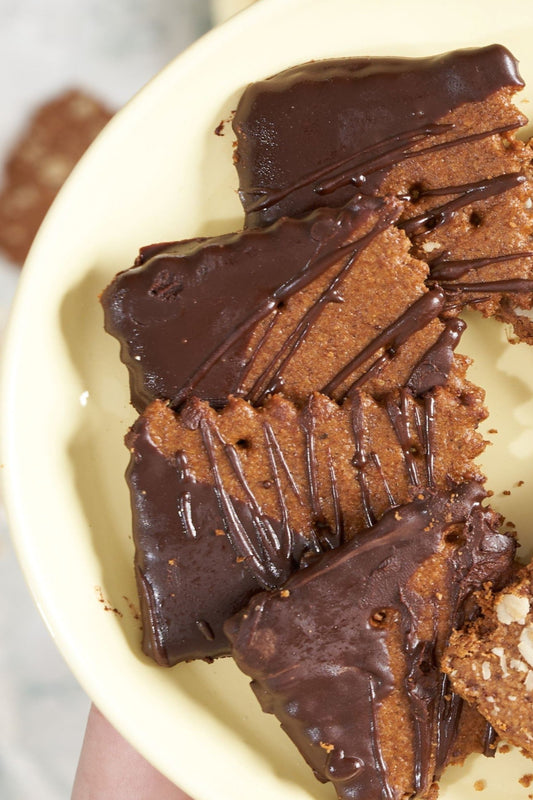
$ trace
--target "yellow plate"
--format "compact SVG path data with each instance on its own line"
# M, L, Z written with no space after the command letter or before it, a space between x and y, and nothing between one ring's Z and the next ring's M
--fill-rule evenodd
M12 529L21 562L37 602L58 645L81 684L120 731L163 772L199 800L303 800L334 797L334 790L317 782L271 716L263 715L244 678L228 659L209 666L199 662L164 671L140 655L127 490L122 477L128 458L121 438L134 417L128 402L126 370L119 363L117 343L104 333L97 296L116 271L132 264L139 246L148 242L223 232L241 227L242 216L231 157L231 131L216 137L213 129L228 116L245 84L307 59L343 55L428 55L455 48L502 42L518 56L523 76L533 84L533 8L531 0L429 3L421 0L263 0L195 44L168 67L113 119L68 181L44 223L25 266L10 326L4 362L2 405L2 437L6 495ZM487 388L492 417L486 427L499 429L484 457L496 507L518 524L527 557L533 544L528 512L533 484L533 350L524 345L509 346L502 326L475 318L461 348L477 357L471 376ZM483 800L526 799L528 792L517 780L533 766L516 751L491 761L473 756L464 769L449 771L441 795L444 800L479 798L474 781L487 780ZM531 87L520 101L526 114Z

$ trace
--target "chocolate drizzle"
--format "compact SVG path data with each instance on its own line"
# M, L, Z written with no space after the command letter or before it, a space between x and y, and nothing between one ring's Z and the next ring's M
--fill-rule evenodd
M315 440L315 418L308 403L303 410L299 420L305 436L305 456L310 502L314 528L321 548L325 550L333 547L333 542L338 535L333 538L331 528L326 519L321 506L316 467ZM336 486L332 484L331 491L333 498L337 497ZM329 478L336 476L329 463ZM335 515L338 516L338 508Z
M423 418L421 418L420 411L420 407L416 406L416 417L420 432L420 438L423 443L427 477L427 484L430 488L435 486L435 477L434 473L435 457L434 432L435 418L435 399L433 393L428 392L423 396L424 408Z
M269 456L269 460L276 476L276 485L280 493L281 490L276 462L279 461L290 485L291 490L302 505L304 500L300 491L289 468L287 461L277 440L271 425L266 420L263 424L267 446L267 451Z
M377 681L372 675L368 675L368 693L370 708L370 740L376 769L382 789L383 800L395 800L393 789L388 779L388 774L380 742L378 712L380 706ZM359 766L358 771L350 774L333 775L333 779L349 780L357 777L365 767L368 769L368 765L360 758L357 757L353 759ZM382 685L378 687L382 690Z
M328 468L330 480L331 494L334 516L334 535L330 539L330 545L333 550L345 541L345 536L344 517L340 500L335 469L330 450L328 450Z
M409 626L405 644L405 652L408 668L404 683L410 706L414 751L413 787L416 794L425 794L429 790L433 776L433 755L432 726L437 696L435 689L435 681L438 670L435 653L438 633L438 613L436 609L432 609L435 627L435 637L429 641L421 641L417 632L417 615L410 608L404 596L404 612L409 620Z
M268 229L174 244L166 249L148 248L149 260L145 263L142 254L137 267L119 274L105 291L102 298L107 330L121 341L121 358L129 368L132 400L140 410L155 396L171 400L176 408L191 394L207 399L216 406L224 405L229 395L245 393L243 383L276 326L276 318L287 301L335 265L339 267L325 288L277 347L277 353L247 392L256 401L282 386L284 367L291 361L328 304L342 301L339 290L346 275L365 248L398 217L399 208L393 201L356 197L347 207L336 211L322 209L299 221L284 220ZM265 320L265 329L253 352L246 351L253 332Z
M390 395L385 398L385 406L397 439L402 451L410 482L414 487L421 486L435 487L435 395L432 389L441 384L444 373L436 373L431 385L427 381L425 390L421 397L419 403L415 402L413 394L408 385L399 390L398 395ZM417 457L420 452L422 447L426 474L423 479L417 468ZM414 435L413 427L416 427L417 436ZM443 361L440 357L436 361ZM431 363L436 359L432 358Z
M228 652L228 642L222 631L222 623L262 588L281 585L294 568L304 550L312 545L290 530L286 514L275 520L262 513L246 482L236 454L228 447L225 452L248 498L247 503L233 497L226 491L216 468L213 484L198 482L190 471L185 453L179 451L173 460L162 457L151 437L147 421L141 417L127 437L132 454L127 476L131 491L137 574L143 622L143 650L163 666L194 658L211 659ZM207 451L214 456L216 436L203 423Z
M395 499L395 497L391 489L388 481L384 473L379 455L374 451L369 455L377 469L383 484L389 503L390 507L394 507L399 504Z
M247 562L247 566L259 584L264 588L274 588L284 583L291 571L291 564L294 544L283 498L279 492L281 504L281 524L274 525L263 512L245 477L240 459L234 447L224 442L218 431L214 429L206 416L199 421L204 448L212 470L216 492L224 523L224 527L238 558ZM234 501L225 489L221 476L214 440L215 435L221 445L244 493L247 505L250 509L253 531L246 528L239 516ZM271 441L267 437L267 447L272 463L273 453Z
M498 519L479 505L485 493L477 483L455 487L450 494L438 493L386 513L377 525L338 550L324 555L319 561L289 579L282 594L261 595L225 626L238 666L254 680L252 684L265 711L275 713L319 778L333 781L339 798L363 797L367 800L380 800L427 791L452 742L458 715L445 704L444 684L436 661L451 631L455 614L475 587L509 570L514 554L514 541L497 532ZM390 746L383 737L382 716L392 692L401 685L405 674L404 696L409 710L402 723L410 733L402 740L405 754L412 751L412 777L410 783L399 788L389 783ZM449 597L446 603L436 601L440 580L429 572L423 590L414 577L436 556L442 560ZM398 664L388 638L401 641L404 666ZM445 717L454 721L443 740L438 722ZM434 620L433 635L427 639L428 606ZM462 530L462 537L447 538L448 530Z
M371 242L377 235L386 229L398 212L394 212L382 215L369 232L365 234L355 242L350 242L338 248L335 259L341 259L341 266L339 270L319 296L308 308L295 327L288 335L276 354L270 361L268 365L246 394L246 398L255 403L261 402L267 394L271 394L283 388L283 371L294 357L300 345L305 341L310 329L316 324L320 315L328 303L339 303L343 301L340 291L344 280L348 272L352 268L357 257Z
M398 350L412 335L426 326L434 319L438 317L444 306L445 296L441 288L437 287L420 297L397 319L383 330L336 374L320 391L325 394L330 395L341 385L358 369L381 349L385 351L377 360L373 362L359 378L352 383L341 398L352 395L356 389L361 387L384 367L396 354Z
M505 279L493 281L486 281L471 283L458 282L454 283L441 282L440 287L448 292L483 293L529 293L533 292L533 279L528 279L517 278L513 279Z
M328 205L328 196L338 190L350 185L362 189L367 182L369 176L412 155L411 148L425 138L445 133L453 129L453 125L440 125L436 124L410 130L403 135L395 135L385 140L369 146L356 153L320 169L313 171L296 181L292 185L276 191L263 191L255 202L248 204L247 209L248 214L260 211L264 212L274 205L287 198L296 191L305 188L311 188L313 192L324 197L323 205ZM445 144L456 144L456 141Z
M514 58L504 47L494 45L483 48L459 51L430 58L414 59L388 58L358 58L317 61L292 68L247 87L240 101L232 124L237 138L236 166L239 175L241 200L247 215L247 226L265 225L284 215L296 217L323 205L342 206L355 190L376 194L389 172L402 161L512 130L524 121L520 115L481 131L456 131L452 123L443 120L447 114L465 104L481 102L503 88L519 89L523 86Z
M429 262L431 279L440 282L448 282L456 280L462 277L471 270L480 270L488 266L533 257L533 251L527 251L478 258L454 260L449 258L449 253L445 252L438 257Z
M450 682L447 675L440 674L440 687L435 718L436 746L435 771L435 778L440 778L441 774L449 759L451 750L456 737L463 708L463 699L451 690Z
M410 482L414 486L420 486L421 483L417 468L415 456L418 450L418 446L411 429L411 395L406 388L400 390L399 397L399 401L393 396L386 398L386 409L390 420L403 454Z
M362 505L367 526L370 527L375 524L376 520L371 503L370 491L366 475L369 464L369 459L366 452L364 441L364 425L361 400L358 393L353 396L351 404L351 425L355 449L354 455L352 460L360 490Z
M490 197L496 196L518 186L526 180L525 176L520 173L508 173L466 184L422 191L419 196L459 195L453 199L399 223L399 227L403 229L407 235L416 240L417 237L425 235L439 226L450 221L458 210L476 201L484 200Z
M448 380L453 361L453 353L459 342L463 332L466 328L466 324L462 319L452 318L446 321L444 329L435 343L421 358L406 382L406 387L416 396L421 396L437 386L445 386Z
M376 191L375 183L380 182L391 168L410 158L419 158L425 155L494 136L510 130L515 126L500 126L464 136L458 136L447 141L431 144L423 148L415 147L421 140L441 135L453 130L454 125L436 124L422 130L414 129L403 136L395 136L351 157L305 176L290 187L273 192L265 192L253 203L248 206L247 211L249 216L258 212L267 213L271 207L290 197L293 192L305 188L312 188L313 192L323 197L323 205L329 205L329 195L347 187L356 187L358 191ZM499 193L503 188L492 189L484 181L477 184L468 184L462 187L449 187L449 190L439 189L422 191L419 196L435 196L458 193L464 193L466 197L471 194L469 202ZM442 216L443 220L452 216L467 200L447 204L428 217L425 223L430 223ZM407 226L406 233L416 232L418 226L411 228ZM401 199L411 200L410 195L400 195ZM378 178L374 177L377 172Z

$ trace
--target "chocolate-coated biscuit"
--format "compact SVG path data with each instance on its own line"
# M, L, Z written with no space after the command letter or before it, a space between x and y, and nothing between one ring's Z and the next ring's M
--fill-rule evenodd
M357 198L341 209L321 209L300 220L284 219L267 228L143 249L135 267L118 274L102 295L106 329L121 342L121 357L129 369L132 400L139 411L154 398L166 399L176 408L190 396L198 396L219 407L233 394L259 405L268 395L279 391L301 404L313 390L340 400L360 387L377 396L405 384L414 367L442 336L455 347L461 323L445 321L446 299L441 288L426 289L427 265L409 255L409 239L391 223L398 218L401 206L397 201L377 198Z
M278 394L269 398L263 407L256 409L242 399L233 399L219 412L204 401L191 399L178 416L160 400L150 404L126 437L131 456L127 476L131 493L137 576L142 610L145 652L164 665L194 658L212 658L229 650L221 625L258 590L282 586L292 572L310 557L339 546L361 529L373 525L387 509L411 499L427 488L445 488L452 482L483 478L474 460L485 444L475 429L485 411L473 386L467 398L440 386L418 399L407 388L393 393L380 402L359 391L341 406L322 395L312 395L301 409Z
M533 250L530 242L533 228L530 149L512 134L527 121L511 100L523 84L515 58L500 44L417 59L387 58L348 58L309 62L250 85L242 95L233 123L237 139L235 155L241 197L249 226L270 224L281 215L299 216L318 206L343 204L353 192L400 197L406 202L399 223L412 240L414 254L430 265L430 283L439 282L450 292L458 308L467 303L488 314L513 322L518 337L531 337L531 323L521 312L531 307L533 287Z
M225 625L237 665L252 678L252 686L264 711L275 714L319 779L332 781L341 800L358 797L368 800L435 796L434 784L448 760L461 715L461 703L450 693L446 678L439 670L439 660L454 623L463 620L471 593L488 581L502 581L508 577L515 550L515 540L499 533L499 516L480 505L485 492L477 483L453 487L450 493L437 492L387 512L377 525L292 576L278 592L262 593Z

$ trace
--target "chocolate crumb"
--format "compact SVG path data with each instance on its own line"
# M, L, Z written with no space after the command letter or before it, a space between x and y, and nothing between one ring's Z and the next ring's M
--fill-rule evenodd
M126 596L123 595L123 598L127 604L130 611L132 615L135 620L141 620L141 615L137 605Z
M214 131L215 135L220 136L225 136L224 130L225 126L231 122L234 112L233 110L229 117L221 120L217 126Z
M100 586L95 586L95 593L96 591L98 601L104 606L104 611L110 611L122 619L123 614L120 610L115 607L111 606L109 602L104 598L102 590Z
M533 781L533 774L525 774L520 778L518 782L523 786L528 789Z

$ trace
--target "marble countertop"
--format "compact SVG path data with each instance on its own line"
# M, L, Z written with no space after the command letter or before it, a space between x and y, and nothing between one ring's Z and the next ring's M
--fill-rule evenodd
M170 60L210 27L249 4L249 0L152 0L149 4L142 0L30 0L1 0L0 49L5 67L0 80L2 119L0 126L0 163L4 162L9 149L34 109L67 88L75 87L87 90L117 110ZM62 800L69 798L90 702L61 658L33 603L16 560L3 507L0 502L0 702L0 797L4 800ZM0 336L4 329L20 270L0 257Z

